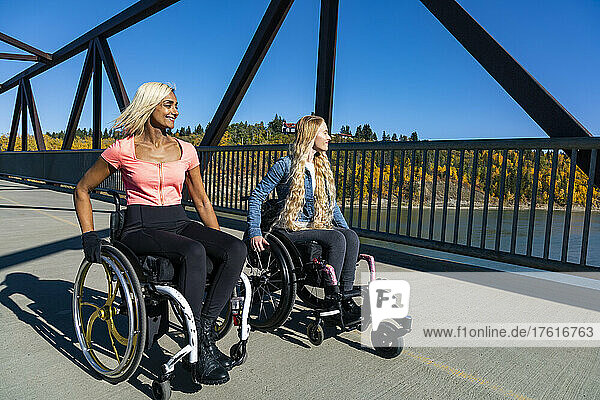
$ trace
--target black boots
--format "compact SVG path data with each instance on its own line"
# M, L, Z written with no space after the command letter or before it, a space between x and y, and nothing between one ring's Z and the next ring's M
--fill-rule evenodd
M211 337L211 344L214 348L213 351L216 355L216 357L220 364L228 371L232 369L233 365L233 360L228 356L220 351L216 345L217 337L217 333L215 329L215 324L216 320L213 318L210 331L212 336Z
M351 322L360 320L361 316L361 308L356 304L352 298L342 300L342 310L344 321Z
M202 384L213 385L226 383L229 379L229 375L227 371L219 361L219 353L215 343L213 334L215 319L210 318L201 317L197 324L198 334L198 351L197 376Z
M325 297L324 295L325 307L327 307L325 308L336 307L340 299L340 290L338 285L325 285L324 287L324 291Z
M355 295L349 291L340 291L339 285L330 285L324 287L325 299L325 307L329 307L336 308L338 303L341 302L341 310L344 321L349 322L358 321L361 317L361 309L350 296Z

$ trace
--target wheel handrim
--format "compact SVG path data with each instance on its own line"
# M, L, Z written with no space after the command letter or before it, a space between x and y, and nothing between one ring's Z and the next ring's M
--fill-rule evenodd
M289 273L285 266L286 264L283 255L278 252L274 252L271 246L262 253L253 255L253 261L248 264L250 266L248 276L252 285L252 301L249 316L249 321L252 326L261 329L269 329L279 326L282 321L279 321L280 317L287 311L292 310L282 310L286 305L292 292Z
M102 264L93 264L84 260L80 266L74 290L73 303L73 312L75 329L80 346L87 361L94 370L105 377L116 378L125 373L135 355L138 343L139 327L139 309L133 300L134 296L133 285L118 262L110 256L102 254ZM101 265L106 277L107 290L106 299L102 306L85 301L85 283L91 268L95 265ZM127 307L127 327L129 334L125 336L120 333L115 322L117 308L114 303L118 292L122 293L121 306L124 300ZM107 350L94 343L92 337L92 331L97 320L105 322L106 331L110 340L111 349ZM83 307L96 308L84 323ZM110 366L101 360L101 356L110 358L114 355L116 366ZM126 348L121 356L117 347Z

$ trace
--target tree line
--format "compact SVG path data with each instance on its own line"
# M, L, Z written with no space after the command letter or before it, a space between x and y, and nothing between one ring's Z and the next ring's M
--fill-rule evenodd
M414 162L407 151L402 162L399 150L394 153L394 171L390 167L391 151L386 150L381 158L379 151L374 153L376 158L371 162L372 152L366 152L364 161L360 153L355 172L355 194L362 190L364 196L369 195L369 187L381 188L382 198L393 199L399 185L403 186L402 192L407 193L413 161L415 171L413 196L420 196L419 182L424 172L429 187L424 190L431 199L431 184L435 172L437 176L437 197L443 193L443 184L446 174L448 152L443 150L439 152L437 171L434 171L434 162L433 151L429 151L426 164L423 166L424 151L416 151ZM221 145L285 144L293 141L294 136L281 132L286 120L276 113L274 118L266 124L262 122L251 124L246 121L230 124L220 142ZM487 151L478 152L477 169L473 171L473 151L467 151L464 159L462 188L467 191L473 181L478 191L484 190L487 171ZM524 150L521 172L521 185L519 189L519 201L530 202L533 195L535 152L531 150ZM544 205L549 201L552 158L553 152L544 150L540 155L540 166L536 199L537 204ZM555 203L563 207L567 201L570 161L569 157L560 150L558 157L558 165L555 188ZM505 204L512 204L516 199L517 192L516 185L518 170L518 152L510 149L507 153L504 193ZM359 125L352 131L349 125L342 124L339 135L333 135L333 142L355 142L376 141L378 136L368 124ZM497 203L501 193L501 183L503 152L493 151L490 175L490 188L491 204ZM178 127L172 134L198 146L207 130L199 124L194 127ZM585 204L587 191L587 175L577 167L574 186L573 204L581 206ZM92 135L91 129L77 128L72 149L91 149ZM458 183L460 151L451 151L450 156L449 180L455 190ZM60 150L65 134L63 131L44 134L45 143L48 150ZM383 131L381 137L382 141L419 141L417 131L405 135L393 133L389 134ZM121 134L110 129L103 129L101 148L107 148ZM0 150L6 150L8 143L8 135L0 136ZM37 149L34 138L31 134L28 138L28 149ZM600 198L596 189L593 199L594 207L600 207ZM391 179L393 193L391 197L387 197ZM379 189L370 194L373 199L377 199ZM468 193L461 193L462 201L468 200ZM18 151L21 141L20 136L15 144ZM404 173L400 173L399 165L404 164ZM332 165L338 154L332 153ZM341 172L346 176L351 176L351 171ZM361 185L365 178L370 183Z
M229 125L219 144L221 145L283 144L293 142L294 136L282 132L283 125L287 122L282 116L275 114L274 118L266 124L262 121L252 124L247 121L233 123ZM374 132L369 123L357 125L353 132L349 125L342 124L339 133L333 133L333 142L369 142L378 140L378 134ZM189 126L182 126L171 132L174 136L183 138L195 145L199 145L209 124L205 127L198 123L195 127ZM91 148L91 138L93 134L92 128L76 128L74 138L73 149ZM417 131L406 135L394 133L390 134L383 131L381 135L381 141L419 141ZM102 131L101 138L111 144L110 139L115 140L122 137L124 133L106 128ZM58 132L46 132L45 137L60 140L64 139L66 131L62 130ZM47 149L60 149L60 145L55 145L56 140L51 140L46 143Z

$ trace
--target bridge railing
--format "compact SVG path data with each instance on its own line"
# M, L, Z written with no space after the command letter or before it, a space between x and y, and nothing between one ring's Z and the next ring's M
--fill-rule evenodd
M338 203L352 228L364 237L557 271L582 271L588 266L600 266L600 253L588 245L600 240L600 195L593 185L600 139L524 139L351 143L332 143L328 153L336 185ZM207 164L203 177L208 194L218 210L241 214L247 213L247 204L244 200L277 159L287 154L288 145L263 145L259 146L226 146L198 148L200 156ZM588 160L585 172L579 166L582 160Z
M336 185L337 200L350 225L363 237L556 271L588 271L600 266L600 250L589 244L600 242L600 195L595 187L600 138L560 139L528 139L347 143L330 144L329 157ZM277 159L287 154L288 145L262 145L258 146L225 146L197 148L203 169L203 182L216 210L242 215L247 213L247 197ZM0 153L0 172L73 185L97 158L100 150ZM107 179L100 187L123 190L119 172ZM185 191L184 203L192 205Z

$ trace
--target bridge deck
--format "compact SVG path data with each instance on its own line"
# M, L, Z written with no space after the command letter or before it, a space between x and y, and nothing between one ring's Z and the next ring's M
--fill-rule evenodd
M287 323L274 334L253 332L249 344L249 357L247 363L232 371L230 383L216 387L204 387L201 393L213 398L349 398L474 399L528 398L543 399L600 399L600 350L596 348L487 348L411 347L409 334L405 352L394 360L385 360L360 347L358 333L346 333L326 341L316 349L305 337L305 314L297 307ZM155 347L152 359L144 357L138 373L127 382L115 386L92 378L75 338L71 314L72 283L82 256L78 226L71 195L0 180L0 319L2 323L0 334L2 365L0 369L0 398L151 398L150 383L161 362L161 353ZM533 310L548 306L555 307L558 313L573 313L574 306L526 295L522 292L515 294ZM599 293L592 288L578 288L582 304L576 304L574 322L594 308ZM173 399L193 397L193 388L187 373L178 373L173 383ZM107 235L109 204L93 200L95 228ZM395 254L394 264L433 265L431 259ZM398 266L379 262L378 271L405 271ZM175 349L174 342L167 336L160 340L168 352ZM226 349L236 340L233 330L223 341L222 348ZM414 316L416 328L430 317L425 313ZM480 290L476 282L463 282L467 290ZM411 272L414 276L429 279L433 275L425 272ZM240 230L225 228L230 233L241 237ZM536 278L519 277L523 280Z

